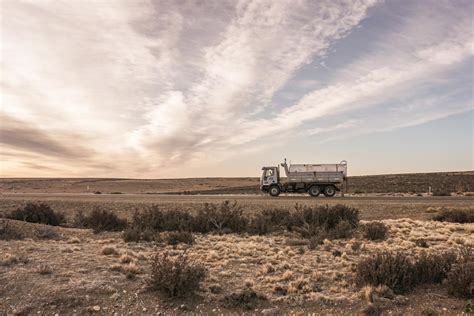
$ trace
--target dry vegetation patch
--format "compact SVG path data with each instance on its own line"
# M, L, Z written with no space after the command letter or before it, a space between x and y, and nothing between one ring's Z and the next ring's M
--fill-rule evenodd
M174 255L169 252L156 253L152 261L150 287L154 289L159 290L171 297L179 296L183 296L187 294L191 294L195 291L199 289L200 284L205 277L207 272L206 268L202 265L190 259L185 252L172 256Z
M52 209L48 204L42 203L27 203L25 206L17 208L17 209L7 214L7 218L17 220L24 221L32 223L38 223L48 225L57 226L65 221L65 217L63 213L57 212Z
M410 314L429 303L431 299L419 296L432 293L442 296L442 306L460 307L462 302L452 297L472 297L472 260L461 260L460 250L474 246L474 225L447 222L394 219L377 222L377 227L382 225L391 233L375 240L363 238L364 228L372 222L359 221L357 210L341 206L308 207L289 210L269 208L261 212L247 213L230 203L216 206L202 212L169 212L160 207L137 214L124 234L109 231L94 235L90 230L49 227L64 237L59 239L35 239L0 241L0 253L11 254L3 259L10 264L0 265L0 280L6 287L3 293L10 292L8 306L22 306L34 314L39 310L55 312L48 306L55 305L61 311L68 313L86 313L97 305L106 313L130 311L135 314L160 312L179 313L185 311L211 313L239 312L248 308L252 310L278 306L282 313L316 311L322 313L359 312L368 302L382 311L392 309ZM10 220L26 238L33 237L37 227L45 226ZM26 264L13 260L10 255L24 253L28 259ZM358 267L365 265L367 271L377 271L368 276L361 275ZM130 228L136 236L131 243L124 237ZM220 209L232 208L231 216L220 216ZM49 267L50 274L39 274L40 265ZM377 258L370 265L362 258ZM426 291L420 284L434 286ZM0 294L0 303L5 304L5 299ZM145 230L149 233L152 238L144 237ZM429 247L420 246L423 239ZM160 296L149 288L165 294ZM187 292L198 294L187 296Z
M440 214L436 215L433 220L446 222L461 223L461 224L468 223L474 223L474 211L473 209L467 210L462 210L452 209L448 210L442 210Z

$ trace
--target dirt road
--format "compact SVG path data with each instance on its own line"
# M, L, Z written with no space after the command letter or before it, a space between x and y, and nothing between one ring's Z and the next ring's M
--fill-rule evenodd
M248 211L253 211L261 209L278 207L292 209L296 204L313 205L324 205L345 204L358 208L362 219L378 219L397 218L430 219L434 213L443 208L457 208L461 209L474 208L474 197L457 196L447 197L427 197L409 196L405 197L391 196L379 196L355 197L351 196L327 198L322 197L314 198L305 195L285 196L274 198L264 195L179 195L145 194L59 194L24 193L20 194L0 194L0 211L4 212L19 206L24 203L34 201L42 201L48 203L55 209L68 213L80 210L87 211L97 206L111 209L128 218L135 210L154 204L166 207L194 208L198 205L206 203L219 203L227 200L236 201Z

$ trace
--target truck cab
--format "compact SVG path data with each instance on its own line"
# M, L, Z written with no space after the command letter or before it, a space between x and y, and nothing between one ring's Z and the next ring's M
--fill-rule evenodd
M267 167L262 167L262 174L260 180L260 187L261 191L265 192L269 192L272 196L276 196L279 195L280 191L279 185L280 183L280 176L279 167L271 166Z

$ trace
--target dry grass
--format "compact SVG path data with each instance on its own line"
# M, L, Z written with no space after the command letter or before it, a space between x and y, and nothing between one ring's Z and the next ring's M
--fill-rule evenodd
M193 247L180 243L171 246L164 241L133 243L125 243L118 232L107 232L97 235L88 230L54 228L64 238L56 240L27 239L35 237L28 223L21 223L16 229L27 237L23 240L0 241L0 253L11 254L25 254L28 259L28 264L16 263L0 266L0 278L4 285L4 292L0 288L0 302L4 306L13 306L19 311L31 307L28 313L35 314L41 309L63 314L88 313L91 307L99 305L104 312L114 311L141 314L162 312L175 313L193 312L210 314L240 312L248 306L260 310L278 306L282 314L314 312L322 314L358 314L369 303L380 307L382 311L400 312L399 306L403 303L403 311L408 314L415 314L427 308L435 296L440 309L444 307L459 313L465 303L451 295L443 282L427 289L421 288L402 297L390 298L390 289L374 286L363 295L352 284L356 265L362 257L370 257L382 250L397 251L417 258L423 252L436 253L474 246L474 225L431 221L424 221L405 218L382 220L390 232L385 239L376 241L363 239L360 233L356 233L349 239L323 240L313 248L308 248L308 241L302 243L296 234L279 229L263 235L235 234L194 234ZM173 258L185 250L190 261L204 265L208 272L196 290L197 296L180 297L170 306L165 298L156 298L157 293L148 291L146 287L152 273L151 262L154 254L168 252ZM55 268L50 275L40 275L36 269L42 264ZM452 275L452 280L461 280L458 275L466 275L466 270L460 269ZM429 247L425 248L418 246L418 240L425 240ZM231 297L243 302L233 305ZM252 290L255 294L243 293L244 289ZM8 292L8 305L2 295ZM58 306L55 311L48 306ZM362 221L363 226L369 222Z
M103 246L101 250L101 254L108 256L112 255L115 256L119 255L119 253L117 249L113 246Z

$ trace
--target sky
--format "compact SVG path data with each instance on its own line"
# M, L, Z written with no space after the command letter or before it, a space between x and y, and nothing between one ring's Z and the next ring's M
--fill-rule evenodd
M474 170L474 2L467 0L352 0L299 0L287 1L221 0L183 1L102 0L98 1L0 0L0 171L2 177L109 177L148 178L258 176L263 165L276 165L285 158L294 163L335 163L347 159L349 175Z

